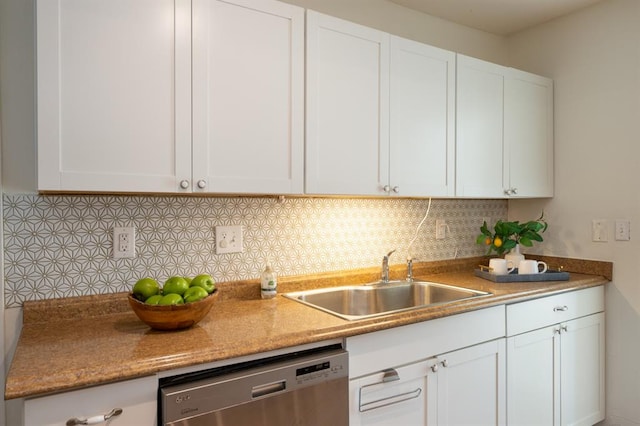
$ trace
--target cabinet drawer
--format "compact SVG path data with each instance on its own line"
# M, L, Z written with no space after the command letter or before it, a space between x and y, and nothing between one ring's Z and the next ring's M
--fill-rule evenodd
M141 378L40 397L25 400L24 426L63 426L72 418L83 420L88 419L96 420L98 416L103 416L115 409L122 409L121 413L111 418L107 423L112 426L122 425L153 426L157 425L157 394L158 382L155 375Z
M524 302L507 305L506 309L507 321L507 337L591 314L604 311L604 286L599 286L581 290L565 293Z
M504 305L488 308L380 331L346 338L346 348L349 352L350 368L350 378L355 378L394 366L404 365L457 349L496 339L505 336Z

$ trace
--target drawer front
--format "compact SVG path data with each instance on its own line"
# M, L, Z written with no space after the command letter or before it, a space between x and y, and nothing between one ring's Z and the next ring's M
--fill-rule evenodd
M586 289L541 298L529 301L507 305L506 310L507 319L506 323L507 331L507 336L511 336L595 313L604 311L604 286L599 286Z
M24 406L24 426L63 426L73 419L87 420L87 424L107 424L111 426L157 426L157 396L158 382L156 375L140 378L51 395L27 399ZM116 409L121 409L120 414L115 415L104 423L104 416Z
M346 348L349 353L349 374L351 379L392 367L410 363L461 348L496 339L505 336L504 305L488 308L380 331L350 337L346 339Z

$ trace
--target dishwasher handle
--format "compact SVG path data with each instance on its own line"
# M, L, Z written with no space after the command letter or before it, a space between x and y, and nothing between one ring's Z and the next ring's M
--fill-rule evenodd
M259 385L252 388L252 398L256 398L261 397L278 392L286 390L286 381L283 380L278 382Z

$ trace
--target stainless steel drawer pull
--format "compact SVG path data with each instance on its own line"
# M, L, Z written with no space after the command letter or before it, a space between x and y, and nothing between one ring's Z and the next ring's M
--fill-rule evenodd
M560 307L555 307L553 308L554 312L561 312L568 311L569 307L565 305Z
M82 419L74 418L70 419L66 422L66 426L89 425L97 424L105 422L113 417L118 416L124 411L120 408L115 408L108 413L103 415L93 416L88 418Z
M383 398L362 404L362 389L367 386L360 387L360 396L359 411L364 412L388 406L392 405L417 398L422 393L422 389L418 388L412 391L402 393Z

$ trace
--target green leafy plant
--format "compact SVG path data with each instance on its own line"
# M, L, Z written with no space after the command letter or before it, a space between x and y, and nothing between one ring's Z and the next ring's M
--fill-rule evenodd
M547 222L544 219L544 211L539 219L522 223L518 221L506 221L500 220L496 222L493 232L489 229L485 221L480 229L481 233L477 238L476 243L489 246L488 255L495 251L499 256L514 248L518 244L529 247L533 246L534 241L542 242L543 238L541 234L545 232L548 226Z

